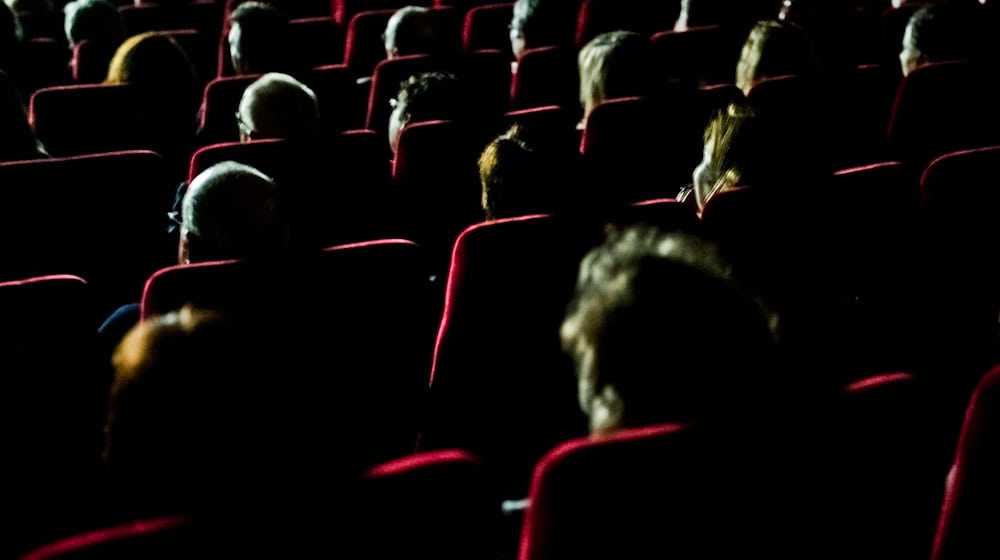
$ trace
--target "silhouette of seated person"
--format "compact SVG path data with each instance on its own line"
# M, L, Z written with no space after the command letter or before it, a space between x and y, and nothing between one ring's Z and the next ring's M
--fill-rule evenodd
M393 153L397 151L399 136L403 129L411 124L436 120L447 120L463 122L469 118L468 100L465 87L461 80L453 74L442 72L430 72L412 76L403 82L396 97L391 101L393 108L389 118L388 133L389 146Z
M625 31L615 31L598 35L581 49L578 56L578 66L580 81L580 100L584 116L577 127L581 130L585 128L587 118L595 107L608 100L636 96L648 96L654 93L653 81L649 75L650 64L652 59L651 46L648 38L635 32Z
M136 139L143 145L137 146L157 151L169 161L179 177L186 170L187 158L193 144L197 126L197 113L200 101L194 69L188 56L172 37L164 33L150 32L133 36L119 46L109 66L106 84L131 86L140 104L141 124L137 122Z
M68 3L64 8L64 30L67 42L71 48L84 40L95 41L107 44L113 43L120 44L125 34L121 16L115 5L108 0L75 0Z
M578 381L578 398L593 435L605 435L624 428L671 422L706 422L745 415L763 415L775 394L768 394L783 380L776 358L776 319L757 298L735 281L731 266L721 258L714 246L697 238L660 232L649 228L633 227L611 237L605 244L591 251L581 263L575 296L561 328L562 345L574 360Z
M389 19L383 35L385 50L387 60L403 56L422 54L440 55L442 46L436 23L436 19L433 12L426 7L412 6L407 6L396 11Z
M526 50L550 46L573 45L576 19L582 0L516 0L513 7L513 14L509 29L511 47L515 60L511 70L516 70L516 61L520 60Z
M900 66L904 77L920 67L932 63L974 58L979 54L973 43L977 30L972 19L970 19L971 9L953 5L928 5L916 11L910 18L906 26L899 55Z
M6 73L0 70L0 130L4 131L0 139L0 161L14 161L38 159L48 157L42 145L35 137L27 118L24 106L14 84Z
M811 39L805 30L794 23L770 20L758 22L750 32L740 54L736 70L735 84L747 95L757 83L765 79L787 75L813 76L819 73L821 69L819 57Z
M350 161L351 155L340 150L338 136L326 137L321 132L320 109L316 95L311 89L289 75L269 72L249 86L242 96L237 117L242 142L264 139L284 139L287 143L284 147L274 146L278 161L274 161L275 168L267 170L281 186L293 226L297 249L320 248L340 243L364 240L377 231L376 223L366 221L365 211L373 208L380 186L372 184L357 185L353 177L365 175L357 172L355 162ZM331 169L339 170L337 177L332 177Z
M125 31L120 13L115 5L108 0L74 0L64 6L64 34L71 50L85 40L91 45L92 53L99 48L101 56L105 56L104 63L110 63L115 51L125 38ZM75 56L71 61L71 66L74 76L78 81L99 81L107 74L107 64L93 72L100 70L99 76L80 76Z
M289 246L289 228L278 186L272 179L252 167L234 162L223 162L213 166L198 175L188 187L181 204L178 264L229 259L268 259L284 255Z
M277 335L278 325L232 318L190 307L146 320L131 330L115 351L105 433L104 457L114 506L112 514L119 522L165 515L186 515L193 526L190 545L201 554L219 545L226 555L241 547L267 550L279 557L297 548L312 555L322 550L322 541L351 521L334 522L314 507L337 502L350 508L346 494L357 474L349 456L315 452L316 433L306 417L311 406L301 390L309 381L289 381L276 373L295 358ZM319 534L312 533L329 522Z
M227 38L231 64L235 75L258 74L270 72L294 72L297 68L290 47L291 38L288 18L273 5L266 2L251 1L240 4L229 16Z

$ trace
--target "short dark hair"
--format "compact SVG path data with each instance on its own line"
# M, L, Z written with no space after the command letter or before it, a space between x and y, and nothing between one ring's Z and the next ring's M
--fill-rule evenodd
M526 47L531 48L572 43L574 30L573 25L579 4L579 0L516 0L514 10L515 15L511 23L511 29L521 33L525 38Z
M287 63L286 56L289 30L288 25L289 19L280 11L268 2L251 1L240 4L229 16L230 28L238 25L240 29L240 40L237 46L240 57L247 73L259 73L282 70Z
M108 0L77 0L69 2L64 8L65 16L65 32L67 39L72 45L85 40L94 40L110 42L117 42L123 39L125 32L124 26L119 10Z
M936 62L968 58L973 55L970 35L975 34L968 17L969 9L963 7L948 5L929 5L920 9L912 15L908 23L914 47L930 61Z
M774 316L735 280L730 267L713 245L698 238L677 234L664 234L652 228L632 227L612 237L608 242L590 252L581 263L576 295L561 329L563 346L577 362L577 374L599 392L604 386L614 386L625 404L625 420L627 427L689 419L694 415L732 412L755 404L749 393L763 391L777 373L771 368L777 341Z
M470 101L465 94L464 85L454 74L443 72L432 72L413 75L402 83L396 100L403 105L403 117L411 123L434 120L463 120L468 113L466 107Z

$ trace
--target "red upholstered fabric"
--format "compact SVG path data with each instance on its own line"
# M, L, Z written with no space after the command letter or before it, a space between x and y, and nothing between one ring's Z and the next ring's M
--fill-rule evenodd
M431 4L430 0L331 0L333 17L340 25L346 25L354 16L363 11L374 10L390 10L394 11L409 5L428 6Z
M355 14L350 18L346 28L346 39L343 63L349 67L359 76L369 76L379 62L385 59L386 55L384 43L381 37L391 16L395 13L396 9L384 9L380 10L368 10Z
M416 438L416 415L424 394L433 338L433 314L429 282L422 251L414 243L398 240L381 240L338 247L278 263L222 262L170 267L156 272L147 282L142 301L142 317L163 313L188 304L221 310L244 321L260 322L262 328L280 328L273 335L297 349L288 356L290 370L303 367L303 374L291 386L304 403L312 403L318 416L310 430L318 430L316 437L355 440L362 465L411 453ZM350 418L352 428L345 434L339 419ZM284 372L265 372L279 377Z
M673 29L679 13L680 3L666 2L651 2L644 0L585 0L579 8L576 31L576 44L581 47L599 34L619 30L635 31L647 35L660 31Z
M476 456L462 450L444 450L407 456L370 468L365 475L361 516L364 520L366 555L375 558L398 558L402 557L455 559L496 557L499 546L499 503L488 467Z
M920 67L907 76L899 86L888 127L888 140L894 156L919 168L935 157L954 151L1000 144L1000 117L987 109L993 102L989 70L968 62L941 62Z
M488 3L474 7L465 14L463 26L462 44L463 50L467 52L485 49L499 50L507 55L512 56L508 27L513 16L513 3Z
M949 475L932 554L933 560L946 560L962 558L990 558L1000 552L996 529L1000 520L1000 487L997 476L1000 459L1000 448L997 444L1000 424L1000 389L1000 367L994 367L981 380L968 404L952 469Z
M551 46L531 49L524 52L519 62L512 81L510 107L515 110L551 105L558 105L572 109L579 108L579 81L575 48Z
M201 120L198 135L200 144L206 144L235 141L239 141L239 131L235 116L239 108L239 103L246 88L262 75L252 74L250 75L219 77L210 81L204 88L201 112Z
M151 558L164 553L164 543L170 540L170 534L182 531L189 520L182 516L175 516L137 521L129 524L111 527L75 536L40 547L22 556L22 560L38 560L104 558L111 559L138 557Z
M684 31L659 31L651 36L654 58L659 69L668 77L681 80L707 84L723 84L732 82L735 75L735 68L742 45L746 38L746 30L741 27L725 27L716 25L689 28Z

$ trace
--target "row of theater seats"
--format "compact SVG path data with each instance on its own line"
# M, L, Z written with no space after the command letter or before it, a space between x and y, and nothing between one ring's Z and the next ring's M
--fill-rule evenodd
M768 442L768 426L753 426L741 432L739 442L678 423L634 429L600 439L575 439L550 450L535 467L517 556L522 560L615 556L621 558L671 557L698 558L739 551L768 552L771 557L795 557L816 549L821 557L886 558L925 558L930 550L950 456L942 460L941 416L929 389L909 374L895 373L862 379L845 387L831 399L830 433L813 430L809 436L826 447L813 457L814 447L784 440L784 453ZM366 473L364 505L351 513L375 539L366 542L365 557L384 558L397 554L446 558L502 558L492 465L465 451L443 450L412 455L370 468ZM987 524L996 509L995 455L992 451L999 370L986 376L969 408L935 541L935 559L966 558L998 547ZM248 545L246 533L227 541L220 530L183 516L140 521L54 542L25 555L24 559L87 558L170 558L197 550L233 553ZM831 461L814 473L794 470L816 460ZM330 538L347 540L328 527Z

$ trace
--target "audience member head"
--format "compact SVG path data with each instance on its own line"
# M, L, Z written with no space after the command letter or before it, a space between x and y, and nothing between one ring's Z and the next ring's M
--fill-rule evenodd
M73 0L64 7L64 31L70 47L85 40L91 40L109 44L117 44L121 42L125 33L121 16L116 6L108 0Z
M624 31L615 31L599 35L586 44L581 50L578 57L578 65L580 80L580 99L585 119L596 106L610 99L634 96L643 96L651 93L650 76L651 45L647 37L634 32Z
M133 36L120 45L110 63L106 83L113 84L129 84L145 88L151 91L176 91L193 90L195 78L193 67L187 55L172 37L165 33L149 32Z
M930 63L968 58L973 55L970 35L974 35L976 31L966 17L967 8L951 5L929 5L920 9L911 16L905 30L899 57L903 76L907 75L917 68Z
M513 9L513 17L509 27L512 51L516 59L520 59L525 50L542 47L572 43L576 15L580 2L575 0L516 0Z
M0 4L0 60L10 60L13 56L12 50L15 44L21 41L23 33L19 20L13 11L5 4Z
M775 342L774 317L733 279L732 270L711 245L699 239L677 234L664 234L649 228L628 228L588 254L581 263L575 298L560 330L563 346L576 362L579 401L594 434L663 422L702 420L725 414L737 415L760 403L752 394L764 391L776 376L772 361Z
M113 355L114 376L111 387L105 433L104 457L115 488L131 507L143 509L145 514L201 513L200 508L217 506L240 490L239 481L257 466L250 455L252 438L266 439L258 429L266 413L259 406L253 385L256 373L269 366L259 360L267 348L251 339L251 329L210 312L187 308L141 322L126 335Z
M413 123L436 120L464 120L469 112L466 107L470 101L467 97L462 83L454 74L439 72L431 72L412 76L403 82L397 95L393 102L393 109L389 121L389 141L391 149L395 152L400 132L408 125Z
M181 219L178 259L180 264L213 260L274 257L283 253L288 247L289 226L280 198L279 188L272 179L250 166L230 161L217 164L199 174L188 187L181 205Z
M436 37L434 14L426 7L408 6L398 10L388 21L384 34L384 41L386 57L390 59L400 56L419 54L435 54L441 37Z
M482 191L481 203L487 221L544 212L552 212L558 203L556 189L565 177L561 177L566 170L561 168L559 155L532 146L520 125L515 125L488 144L480 156L478 164Z
M48 14L54 12L54 7L53 0L4 0L10 9L17 14Z
M294 140L308 140L316 137L319 133L320 119L317 97L312 90L291 76L279 73L268 73L247 87L240 102L238 116L241 138L245 142L252 139L279 138Z
M0 161L9 161L35 159L44 156L45 152L35 137L27 118L24 106L15 86L6 73L0 70L0 129L3 133L0 137Z
M758 185L762 182L768 182L785 167L779 167L780 148L773 142L767 126L757 114L747 106L732 104L717 113L712 119L705 130L703 160L695 169L692 176L695 200L700 211L715 195L740 186Z
M736 71L736 84L746 95L757 82L767 78L788 75L804 75L816 73L820 67L820 62L814 45L806 31L794 23L775 21L761 21L756 24L750 32L741 52Z
M289 39L288 18L268 2L251 1L240 4L229 16L228 44L233 69L237 75L286 70L290 62L287 58L287 44Z

